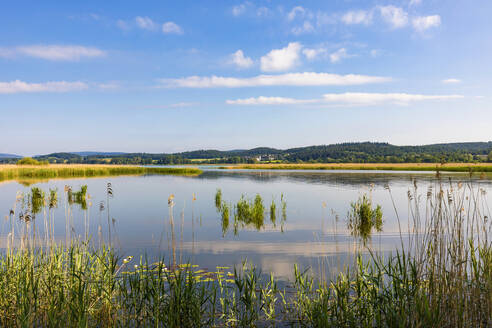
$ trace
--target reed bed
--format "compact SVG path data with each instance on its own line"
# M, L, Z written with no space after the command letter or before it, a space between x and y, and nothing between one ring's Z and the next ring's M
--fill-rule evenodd
M411 233L408 238L401 235L401 248L394 254L384 256L369 249L372 258L364 260L358 254L353 265L329 280L321 279L293 266L295 281L277 281L273 275L267 276L245 262L240 268L218 267L211 271L187 264L166 264L165 258L153 263L145 258L122 257L109 245L94 247L86 242L72 242L67 246L51 244L45 247L8 248L0 257L0 326L15 326L112 327L117 326L190 327L405 327L492 327L492 244L489 238L492 228L485 190L471 183L439 183L421 191L417 183L408 192L408 211ZM391 198L391 189L386 187ZM172 209L172 198L168 201Z
M37 179L58 178L85 177L116 176L121 175L197 175L203 172L196 168L170 168L137 166L101 165L79 165L75 164L71 165L60 165L52 164L47 166L36 166L0 165L0 181L5 180L22 179L39 178Z
M448 163L444 164L428 163L365 163L361 164L355 163L318 163L316 164L305 163L301 164L250 164L225 166L219 167L222 169L248 169L291 170L379 170L402 171L436 171L459 172L492 172L492 165L489 163Z

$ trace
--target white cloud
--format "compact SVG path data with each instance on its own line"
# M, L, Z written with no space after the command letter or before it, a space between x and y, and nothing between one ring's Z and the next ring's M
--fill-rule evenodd
M292 30L291 30L293 34L298 35L307 33L311 33L315 30L312 24L308 21L304 21L303 25L292 28Z
M28 93L43 92L66 92L84 90L88 88L87 84L83 82L78 81L74 82L60 81L56 81L41 83L30 83L18 80L8 82L0 82L0 94Z
M391 25L394 29L399 28L406 26L408 22L408 13L401 8L390 5L388 6L383 6L379 7L380 12L382 17L384 21Z
M442 83L449 84L454 84L461 83L461 80L460 79L452 78L448 78L450 79L446 79L442 80Z
M287 15L287 19L290 21L294 20L297 17L306 17L304 16L311 14L306 9L301 6L295 6Z
M266 72L270 72L285 71L290 69L294 67L298 64L300 57L300 53L302 46L299 42L293 42L289 43L287 47L280 49L276 49L272 50L267 54L260 59L261 65L261 70Z
M317 100L309 100L311 99L306 100L289 98L281 97L267 97L262 96L255 98L251 98L231 100L226 100L226 103L232 105L290 105L303 104L317 102Z
M410 0L409 5L409 6L420 5L422 2L422 0Z
M106 55L105 51L92 47L88 47L72 45L68 46L60 45L31 45L29 46L20 46L10 50L11 55L19 54L31 57L33 57L56 61L74 61L79 60L84 57L90 58L93 57L100 57Z
M148 17L144 17L138 16L135 19L135 21L138 27L142 29L149 30L156 30L158 25L152 19Z
M268 97L262 96L254 98L250 98L231 100L226 100L226 103L232 105L296 105L305 104L338 105L361 106L369 106L389 104L398 105L407 105L413 102L426 101L439 101L459 99L465 98L461 95L426 95L418 94L396 93L341 93L339 94L324 94L323 98L315 99L300 99L280 97Z
M237 5L232 8L232 14L235 16L239 16L243 14L246 10L246 7L247 3L242 3L244 4Z
M341 19L343 23L348 24L346 25L361 24L368 25L371 23L372 19L372 11L358 10L354 11L350 11L343 15Z
M171 21L167 22L165 22L162 26L162 32L165 34L183 34L183 30L180 26L175 23Z
M391 78L385 77L350 74L346 75L342 75L326 73L305 72L303 73L291 73L276 75L259 75L254 77L246 78L223 77L217 76L206 77L194 76L176 79L160 79L163 87L203 88L217 88L221 87L226 88L252 87L273 86L337 86L358 85L376 83L382 83L391 81Z
M386 104L407 105L412 102L431 100L445 100L460 99L464 97L461 95L426 95L418 94L396 93L342 93L340 94L327 94L323 95L323 102L353 105L375 105Z
M428 29L433 27L437 27L441 25L441 19L439 15L433 15L429 16L423 16L417 17L412 20L412 24L415 30L419 32L422 32Z
M243 52L242 50L238 50L230 56L231 58L231 63L233 63L237 68L244 69L251 67L254 64L252 59L249 57L245 57Z
M302 52L308 60L313 60L317 58L322 55L326 54L327 50L324 48L316 48L318 49L310 48L304 48L302 51Z
M330 54L330 60L332 63L336 63L341 61L343 59L351 57L352 56L348 54L346 49L345 48L341 48L338 50Z

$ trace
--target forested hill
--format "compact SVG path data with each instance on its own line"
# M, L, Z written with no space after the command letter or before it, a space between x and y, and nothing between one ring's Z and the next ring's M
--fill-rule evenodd
M88 152L80 153L55 153L47 155L35 156L36 159L59 163L103 163L126 164L158 164L227 163L280 162L293 162L351 163L393 163L406 162L410 163L427 162L479 162L492 161L492 141L485 142L451 143L416 146L398 146L387 143L366 142L356 143L345 143L284 149L278 149L262 147L246 150L233 150L229 151L211 150L200 150L169 154L129 153L92 153ZM3 158L3 162L9 161Z

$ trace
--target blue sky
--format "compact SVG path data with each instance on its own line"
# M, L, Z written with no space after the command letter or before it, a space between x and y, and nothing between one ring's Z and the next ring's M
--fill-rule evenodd
M350 141L385 141L396 144L421 144L443 142L491 140L492 39L488 35L492 29L492 2L486 0L468 1L431 0L365 1L350 0L314 1L18 1L3 2L0 15L0 152L29 155L60 151L89 150L139 152L172 152L205 148L232 149L268 146L283 148Z

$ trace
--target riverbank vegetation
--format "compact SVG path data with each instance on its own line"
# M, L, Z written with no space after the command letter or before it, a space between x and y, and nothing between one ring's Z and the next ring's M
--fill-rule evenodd
M194 168L172 168L152 167L134 166L112 165L73 165L52 164L48 165L0 165L0 181L5 180L38 178L39 179L60 178L83 177L98 177L107 176L130 175L196 175L201 173L201 170Z
M182 327L266 327L283 326L306 327L490 327L492 323L492 254L490 213L484 190L469 183L437 183L421 190L416 181L408 193L409 213L412 234L400 236L401 246L395 254L385 255L368 248L370 259L357 254L353 265L332 278L322 279L293 265L294 281L279 281L273 276L264 275L254 267L246 263L241 267L219 267L209 270L185 263L176 264L163 257L155 262L133 254L120 254L110 243L93 246L88 237L84 240L71 239L66 245L51 243L48 235L42 247L36 247L34 223L43 217L29 214L35 206L37 213L49 212L51 206L58 206L57 196L53 202L37 202L43 193L33 188L30 195L17 197L23 208L20 230L11 231L6 249L0 256L0 326L98 326L102 327L125 326ZM363 197L353 204L351 214L356 222L370 221L377 225L380 219L379 208ZM251 207L268 211L259 199L246 204ZM8 218L12 224L19 214L14 207ZM75 198L88 197L83 187ZM16 248L14 238L27 241ZM64 198L68 199L70 188L66 188ZM45 214L43 219L47 222L53 218ZM393 200L390 187L386 186L389 196ZM171 212L173 204L171 197L168 202Z
M234 169L287 170L378 170L401 171L432 171L455 172L475 173L492 172L492 164L484 163L449 163L445 164L427 163L372 163L360 164L352 163L330 164L329 163L323 164L304 163L302 164L285 164L279 163L277 164L248 164L225 166L219 167L222 169Z
M45 160L43 161L39 161L30 157L25 157L17 161L16 165L49 165L49 161Z

